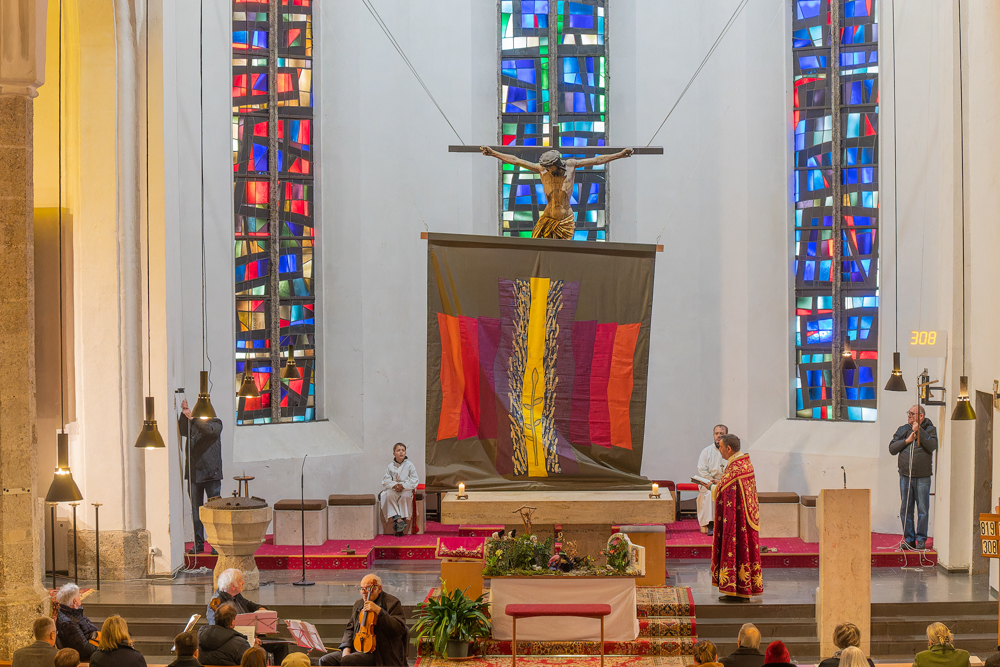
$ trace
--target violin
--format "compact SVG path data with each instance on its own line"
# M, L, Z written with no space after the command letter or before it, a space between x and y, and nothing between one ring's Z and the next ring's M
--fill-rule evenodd
M365 610L363 606L358 618L358 629L355 634L353 643L355 651L366 653L370 653L374 652L376 647L375 626L377 615L376 613ZM369 587L366 592L364 600L367 603L371 598L373 587Z

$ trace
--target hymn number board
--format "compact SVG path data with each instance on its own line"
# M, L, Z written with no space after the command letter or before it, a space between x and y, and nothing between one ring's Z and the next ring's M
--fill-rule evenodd
M1000 522L1000 513L994 514L982 513L979 515L981 546L981 553L983 557L996 558L1000 558L1000 549L998 549L998 541L1000 541L1000 530L998 530L998 522Z

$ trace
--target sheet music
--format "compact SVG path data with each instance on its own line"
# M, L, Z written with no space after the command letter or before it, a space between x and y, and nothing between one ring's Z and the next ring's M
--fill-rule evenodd
M242 625L234 625L233 629L237 632L246 636L248 641L252 647L254 643L256 635L254 626L250 625L240 626Z
M326 652L325 646L317 631L316 627L312 624L307 622L296 620L286 620L285 622L290 632L295 639L298 646L312 650Z
M191 630L197 623L200 620L201 616L200 614L193 614L189 619L185 627L183 632L187 632ZM176 651L176 645L172 645L171 652L172 653Z
M255 612L237 615L233 625L240 626L253 626L255 630L256 634L267 634L277 632L277 624L278 620L276 611L264 610L260 610Z
M690 478L693 482L701 485L706 487L710 487L713 483L713 481L700 476L695 475Z

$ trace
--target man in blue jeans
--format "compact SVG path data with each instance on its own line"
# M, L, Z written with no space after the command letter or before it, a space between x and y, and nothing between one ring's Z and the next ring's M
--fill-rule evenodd
M935 425L926 417L922 406L913 405L907 413L907 424L897 429L889 445L890 454L898 455L901 503L900 517L903 528L905 548L922 550L926 548L930 486L933 467L933 452L939 447ZM916 511L916 526L914 526L914 507Z
M205 499L221 496L222 467L221 444L222 421L217 418L205 420L192 418L192 413L186 400L181 405L182 413L178 425L181 436L187 436L187 449L185 453L185 478L189 481L189 486L194 528L194 545L188 554L199 554L203 552L206 537L204 527L200 519L199 509L203 504ZM218 552L212 547L211 552L214 556Z

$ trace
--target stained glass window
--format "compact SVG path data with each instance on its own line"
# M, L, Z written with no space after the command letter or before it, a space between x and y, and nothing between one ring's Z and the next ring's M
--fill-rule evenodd
M795 415L805 418L874 421L877 415L878 315L878 232L879 226L878 145L878 0L793 0L792 49L793 53L794 207L794 269L795 301L794 324L796 340ZM843 340L848 340L857 370L842 370L840 351ZM837 20L839 43L832 43L830 25ZM839 101L835 104L830 87L839 80ZM835 240L840 232L839 254ZM839 60L839 68L830 66Z
M606 0L501 0L499 27L500 57L500 144L507 146L558 146L566 157L585 157L572 154L571 147L607 145L607 100ZM539 175L508 164L502 164L500 189L501 233L506 236L529 236L546 202ZM607 208L607 164L579 169L571 199L576 218L575 240L606 240L608 231Z
M256 424L315 420L315 287L313 279L313 252L315 241L312 76L312 0L233 0L233 107L234 239L236 315L236 387L240 386L245 372L251 373L261 395L257 398L239 398L237 424ZM293 345L300 378L283 379L279 376ZM277 39L272 39L271 19L276 15Z

